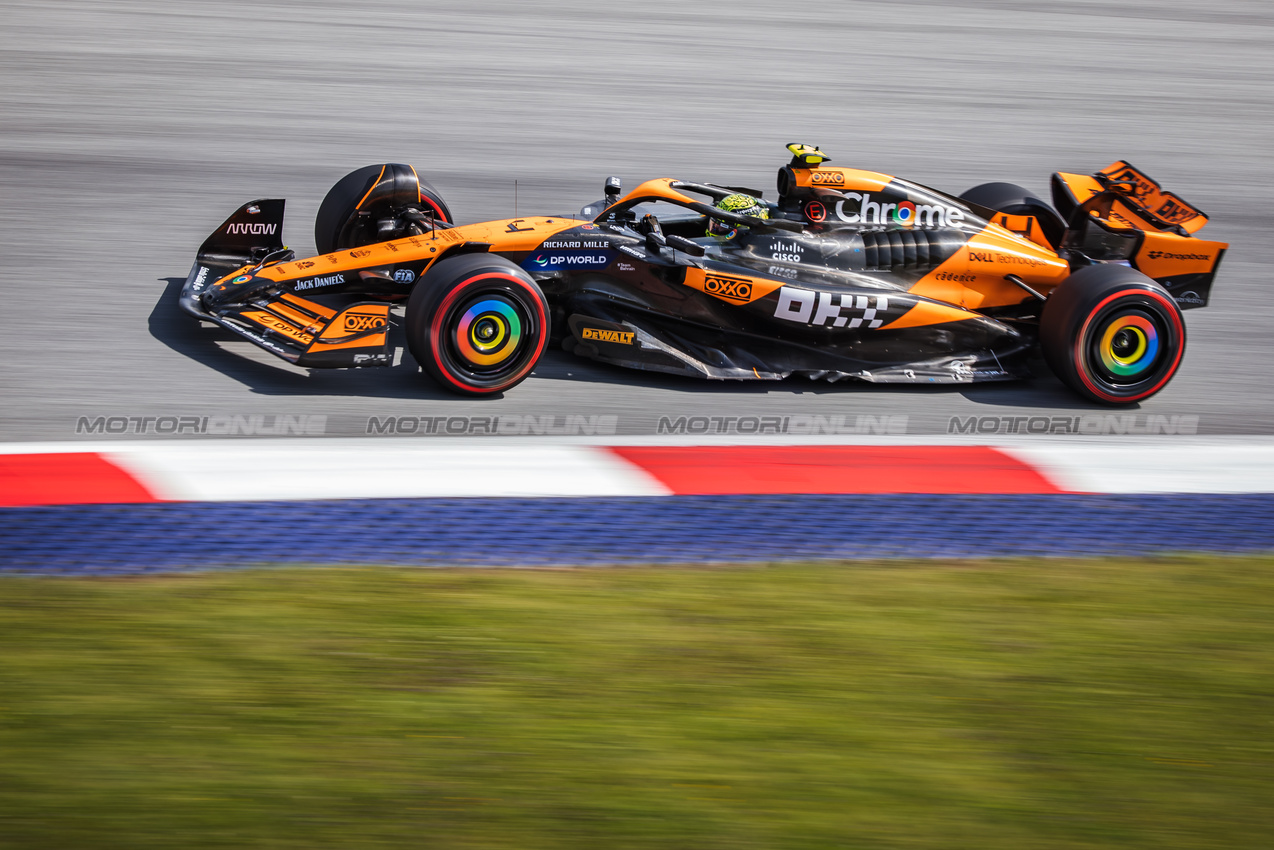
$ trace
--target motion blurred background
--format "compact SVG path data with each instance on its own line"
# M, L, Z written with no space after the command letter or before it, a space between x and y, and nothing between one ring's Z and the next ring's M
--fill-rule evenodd
M287 570L110 580L0 579L0 847L1146 847L1270 847L1274 791L1269 684L1273 661L1270 559L1177 559L502 572ZM309 375L185 319L170 298L204 236L245 200L287 197L289 245L310 252L313 214L330 185L356 166L409 161L441 191L460 221L575 210L600 196L603 178L681 177L772 189L788 141L819 144L840 164L898 174L954 193L997 179L1045 192L1051 171L1089 172L1125 157L1212 216L1206 236L1232 243L1207 309L1187 313L1190 347L1174 383L1135 413L1198 416L1199 434L1274 434L1270 182L1274 117L1274 9L1266 0L759 2L573 2L0 0L0 440L72 440L81 415L326 415L329 436L360 433L368 415L616 415L619 433L650 434L659 415L905 415L909 434L945 433L951 416L1093 413L1047 373L1026 384L940 389L795 384L724 386L621 371L550 353L532 378L502 399L448 398L405 362L391 369Z
M909 414L911 432L944 431L951 415L1070 414L1087 410L1045 370L1030 384L925 390L813 384L721 385L628 372L551 353L531 380L504 399L475 402L445 397L407 363L396 369L306 374L242 343L197 330L165 297L166 280L186 275L196 246L236 206L256 196L288 198L286 241L302 254L312 251L312 216L330 185L353 168L381 161L409 161L440 190L461 222L511 216L518 212L568 213L601 196L603 178L617 173L629 188L653 176L673 176L764 188L769 194L790 140L820 144L837 163L897 174L955 193L991 179L1016 182L1043 194L1052 171L1090 172L1125 157L1212 216L1206 237L1232 243L1207 309L1189 312L1190 351L1172 385L1140 412L1199 416L1199 433L1271 433L1274 350L1266 341L1274 314L1269 245L1274 11L1262 0L1119 2L996 0L824 3L374 2L2 2L0 176L6 201L0 211L3 373L0 439L69 439L78 415L330 414L330 433L360 434L367 414L616 414L620 432L651 433L657 414Z

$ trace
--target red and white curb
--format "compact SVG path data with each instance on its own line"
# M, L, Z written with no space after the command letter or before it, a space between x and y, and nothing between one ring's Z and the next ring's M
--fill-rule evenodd
M1173 438L1169 441L1099 440L1005 440L991 443L953 438L857 438L851 443L786 438L697 444L685 438L614 437L609 440L450 438L431 440L349 438L92 443L0 444L0 507L111 503L457 497L605 497L616 496L930 493L934 494L1159 493L1274 493L1274 438Z

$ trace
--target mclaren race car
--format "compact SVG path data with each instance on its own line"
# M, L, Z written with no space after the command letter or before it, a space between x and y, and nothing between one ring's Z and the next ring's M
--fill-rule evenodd
M792 143L772 202L757 190L660 178L622 194L618 177L607 178L604 198L571 215L547 215L459 225L438 193L408 165L388 164L360 168L336 183L319 208L314 232L318 255L299 259L282 242L284 200L256 200L241 207L204 242L180 295L182 309L199 319L216 323L301 367L373 367L392 363L389 336L394 302L405 302L405 333L410 354L441 385L458 393L481 395L505 392L527 377L551 341L580 356L637 369L714 379L776 380L795 375L813 379L955 384L1026 377L1028 359L1037 345L1050 367L1075 391L1102 404L1133 404L1163 389L1180 365L1186 338L1181 310L1205 306L1226 244L1196 237L1208 217L1123 160L1091 175L1054 173L1051 204L1010 183L984 183L957 197L885 174L835 166L818 148Z

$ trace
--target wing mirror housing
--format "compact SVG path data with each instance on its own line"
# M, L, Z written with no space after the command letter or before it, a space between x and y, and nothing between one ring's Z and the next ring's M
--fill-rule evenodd
M668 245L693 257L703 257L706 252L705 247L687 238L675 235L665 236L665 240Z

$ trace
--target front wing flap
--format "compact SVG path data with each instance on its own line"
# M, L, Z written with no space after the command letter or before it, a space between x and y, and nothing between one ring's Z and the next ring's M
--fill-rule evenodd
M337 310L289 292L263 294L214 310L205 309L198 296L203 281L211 276L207 267L196 262L183 290L182 309L198 318L216 323L287 361L305 368L340 368L386 366L393 363L388 341L390 305L382 302L359 302Z
M260 299L234 311L227 316L249 325L259 333L270 335L279 343L296 353L295 365L311 368L345 368L389 365L391 359L388 347L389 305L381 302L365 302L354 304L337 311L291 293L285 293L272 301Z

